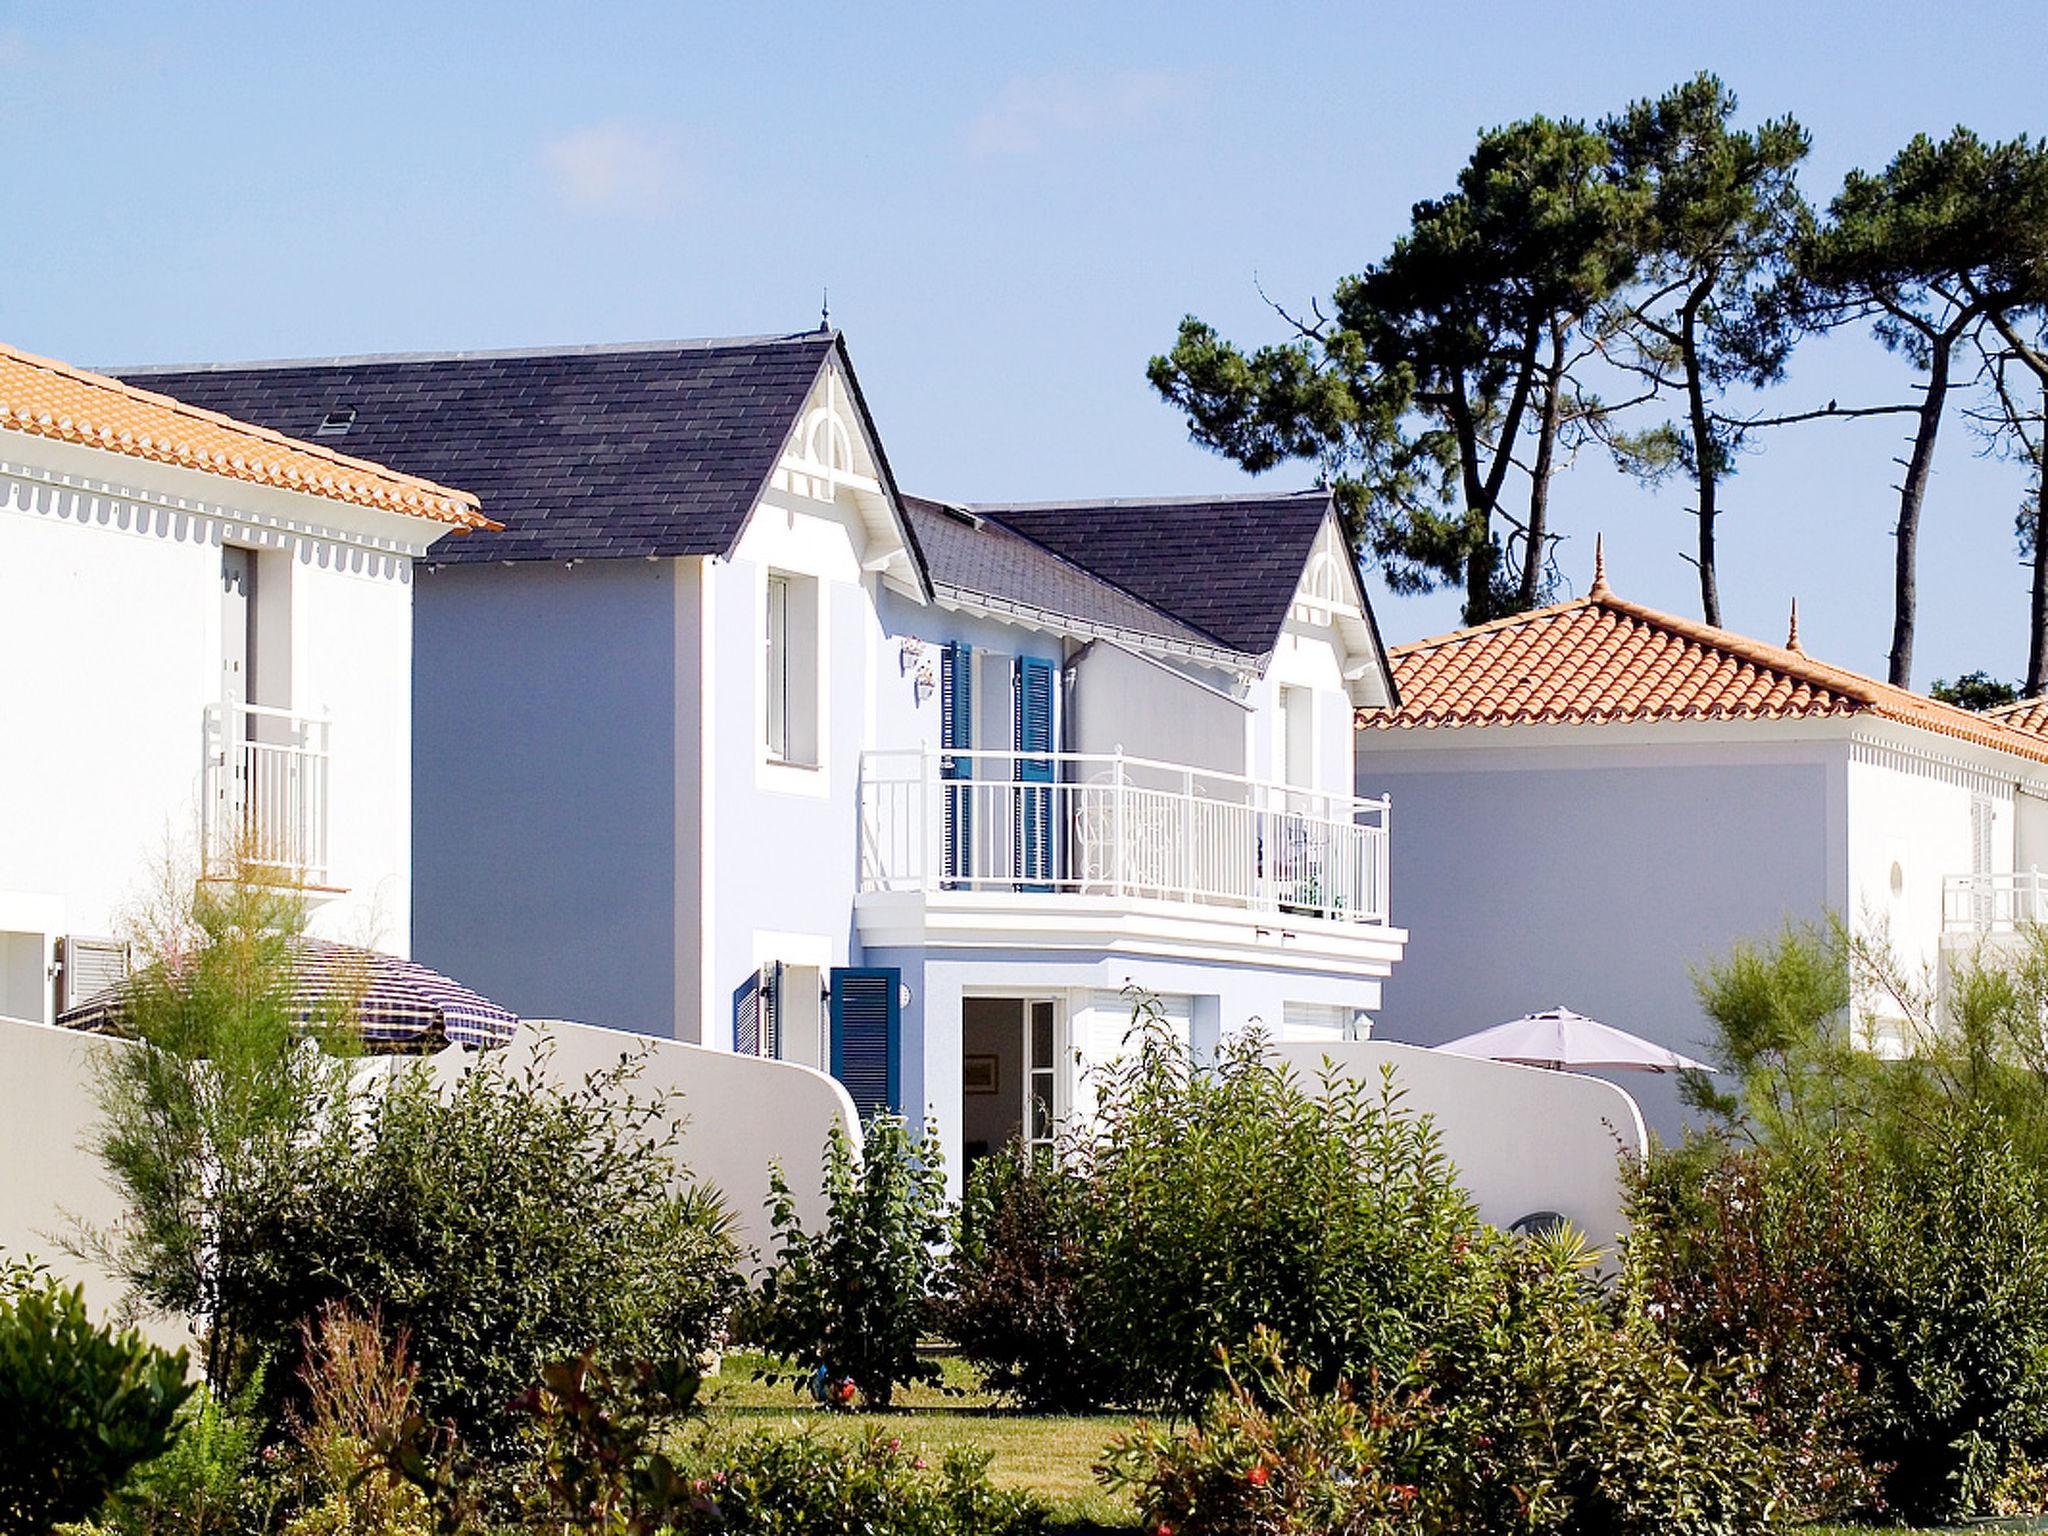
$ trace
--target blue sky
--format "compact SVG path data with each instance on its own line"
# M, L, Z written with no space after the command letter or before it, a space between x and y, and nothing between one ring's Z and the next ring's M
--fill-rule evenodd
M1414 200L1446 189L1479 128L1537 111L1594 117L1708 67L1742 94L1745 117L1794 111L1814 133L1808 193L1824 200L1850 165L1879 165L1914 132L1965 123L1996 138L2046 129L2036 76L2048 48L2048 8L1951 0L1932 29L1924 6L1887 3L1329 5L475 5L48 5L0 0L0 121L9 233L0 338L88 365L589 342L790 330L814 324L826 284L901 481L933 495L986 500L1215 491L1245 477L1192 445L1142 374L1188 310L1251 342L1277 333L1254 287L1299 302L1383 253ZM1796 594L1808 650L1881 675L1888 638L1897 420L1782 431L1727 489L1722 587L1731 625L1774 639ZM2011 676L2024 662L2025 575L2011 549L2022 471L1985 460L1960 419L1948 422L1924 525L1917 683L1981 666ZM1624 595L1696 614L1683 490L1647 492L1586 456L1557 490L1564 570L1583 588L1598 530ZM1906 398L1908 371L1862 335L1802 349L1783 404ZM1456 598L1381 595L1382 628L1397 641L1453 626ZM1305 465L1264 477L1276 489L1308 482Z

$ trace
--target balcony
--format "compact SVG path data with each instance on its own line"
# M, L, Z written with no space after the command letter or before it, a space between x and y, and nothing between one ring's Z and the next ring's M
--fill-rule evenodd
M981 943L1017 947L1141 947L1153 952L1213 955L1218 947L1355 959L1370 952L1370 973L1381 974L1406 937L1388 924L1388 801L1295 788L1179 764L1119 755L904 751L863 754L860 812L860 916L865 943Z
M1943 880L1943 935L1949 940L2010 934L2025 926L2048 923L2048 878L2037 869L1996 874L1949 876Z
M324 717L302 716L285 709L226 701L205 707L202 801L205 872L220 875L243 865L317 889L329 887L328 823L331 723Z

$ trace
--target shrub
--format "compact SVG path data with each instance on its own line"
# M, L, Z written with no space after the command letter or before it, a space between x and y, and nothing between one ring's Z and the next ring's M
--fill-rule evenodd
M80 1288L64 1288L28 1269L14 1268L0 1294L0 1531L41 1536L55 1524L89 1517L134 1468L162 1454L172 1442L179 1409L190 1393L186 1353L165 1354L131 1331L117 1333L90 1320Z
M317 1159L268 1213L254 1246L263 1259L234 1305L298 1380L303 1321L336 1303L378 1311L384 1326L404 1333L418 1377L411 1393L425 1418L452 1422L466 1445L489 1461L515 1456L522 1417L512 1402L551 1365L589 1353L622 1361L697 1360L717 1338L741 1286L728 1219L713 1197L676 1186L668 1151L677 1125L669 1102L631 1097L636 1064L626 1060L566 1091L549 1084L536 1061L519 1074L489 1056L452 1086L441 1089L423 1066L402 1071L383 1093L327 1127Z
M1951 1520L1989 1512L2027 1482L2027 1466L2048 1447L2048 1179L2021 1159L1994 1116L1981 1108L1941 1110L1928 1125L1924 1149L1880 1147L1864 1134L1750 1151L1708 1169L1693 1200L1643 1198L1638 1243L1654 1295L1668 1304L1669 1325L1695 1359L1721 1359L1753 1379L1758 1418L1767 1424L1815 1411L1828 1428L1815 1466L1794 1462L1787 1485L1791 1503L1819 1504L1810 1488L1849 1451L1852 1474L1877 1489L1873 1503L1911 1520ZM1802 1388L1801 1348L1817 1363L1846 1362L1857 1391L1845 1402Z
M958 1236L944 1272L938 1327L981 1372L987 1386L1035 1412L1073 1413L1101 1404L1115 1391L1114 1373L1097 1358L1081 1296L1088 1251L1086 1182L1067 1164L1013 1148L978 1162L969 1175Z
M1460 1313L1471 1276L1464 1256L1478 1221L1425 1119L1404 1112L1390 1083L1376 1089L1333 1076L1309 1088L1268 1058L1257 1035L1226 1044L1213 1070L1194 1071L1183 1045L1154 1018L1141 1021L1134 1053L1100 1079L1096 1138L1078 1150L1080 1172L1089 1182L1084 1271L1077 1301L1102 1361L1115 1363L1119 1401L1193 1411L1222 1381L1217 1352L1266 1326L1284 1336L1319 1387L1403 1370L1448 1317Z
M693 1463L689 1502L667 1513L670 1527L681 1536L778 1536L800 1532L808 1536L1027 1536L1044 1528L1045 1508L1031 1495L994 1486L987 1476L989 1454L955 1447L934 1467L898 1441L873 1431L852 1445L831 1437L757 1432L720 1447L706 1441Z
M1891 1469L1870 1463L1870 1406L1839 1315L1847 1256L1855 1240L1852 1190L1836 1153L1807 1163L1798 1179L1784 1177L1784 1165L1755 1150L1734 1156L1723 1143L1698 1140L1680 1151L1661 1153L1632 1175L1630 1262L1643 1279L1647 1303L1687 1358L1722 1374L1736 1403L1775 1450L1779 1494L1789 1516L1807 1521L1846 1521L1884 1514L1883 1475Z
M238 1536L244 1532L267 1530L284 1492L280 1446L265 1444L269 1423L257 1406L263 1395L264 1377L261 1368L251 1373L237 1397L229 1402L202 1388L185 1405L175 1438L166 1452L140 1468L110 1497L97 1519L96 1530L109 1536Z
M1570 1536L1738 1536L1767 1529L1774 1516L1775 1471L1768 1448L1748 1419L1730 1409L1720 1383L1691 1368L1656 1326L1629 1276L1613 1287L1590 1277L1590 1255L1576 1235L1563 1230L1535 1240L1494 1235L1485 1243L1488 1300L1477 1336L1454 1335L1438 1357L1424 1361L1421 1372L1448 1416L1441 1457L1425 1474L1455 1510L1454 1530L1524 1530Z
M297 1510L284 1526L284 1536L425 1536L432 1530L431 1511L420 1491L380 1464L379 1448L396 1439L410 1419L417 1376L403 1331L387 1342L379 1317L331 1306L302 1328L303 1410L293 1416L292 1427L300 1458Z
M1113 1443L1099 1472L1110 1486L1134 1492L1148 1521L1188 1536L1290 1536L1513 1530L1550 1536L1748 1536L1771 1524L1771 1470L1764 1447L1748 1422L1724 1408L1713 1384L1688 1369L1628 1295L1587 1282L1584 1253L1570 1237L1536 1242L1491 1235L1474 1251L1487 1299L1476 1332L1460 1332L1392 1376L1368 1375L1361 1393L1342 1380L1326 1390L1267 1333L1254 1334L1242 1373L1230 1369L1188 1430L1173 1435L1147 1423Z
M1428 1438L1438 1432L1437 1415L1425 1392L1372 1392L1360 1403L1345 1382L1326 1394L1313 1387L1308 1370L1289 1362L1278 1336L1260 1329L1242 1353L1242 1365L1222 1357L1223 1385L1211 1395L1192 1424L1179 1434L1145 1421L1112 1441L1097 1472L1108 1488L1133 1497L1147 1526L1185 1536L1382 1536L1443 1528L1430 1514L1435 1488L1420 1480Z
M860 1155L835 1122L824 1150L825 1227L807 1234L780 1169L773 1173L771 1207L779 1249L748 1317L749 1338L824 1386L835 1405L851 1406L855 1395L876 1407L887 1407L901 1383L939 1380L938 1366L917 1353L931 1315L940 1248L948 1234L943 1166L936 1138L914 1142L898 1117L878 1116L867 1122Z

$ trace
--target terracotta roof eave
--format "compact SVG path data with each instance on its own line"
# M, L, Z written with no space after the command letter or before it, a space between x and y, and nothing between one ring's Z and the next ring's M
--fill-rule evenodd
M1374 729L1828 718L1863 713L2034 761L2048 762L2048 736L1964 710L1812 658L1806 654L1625 601L1605 591L1394 649L1395 674L1415 702L1405 710L1362 712L1358 723Z
M0 343L0 428L251 483L443 523L465 531L499 527L482 513L476 496L119 381Z

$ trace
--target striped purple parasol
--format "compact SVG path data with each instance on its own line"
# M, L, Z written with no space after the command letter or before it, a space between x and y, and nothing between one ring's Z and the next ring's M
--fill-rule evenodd
M295 976L294 1009L302 1021L329 1020L339 1002L367 1045L392 1050L434 1049L445 1043L487 1048L508 1042L518 1023L517 1016L450 978L417 963L366 948L301 937L289 942ZM126 1011L126 988L123 984L100 993L59 1015L59 1025L90 1030L118 1029Z

